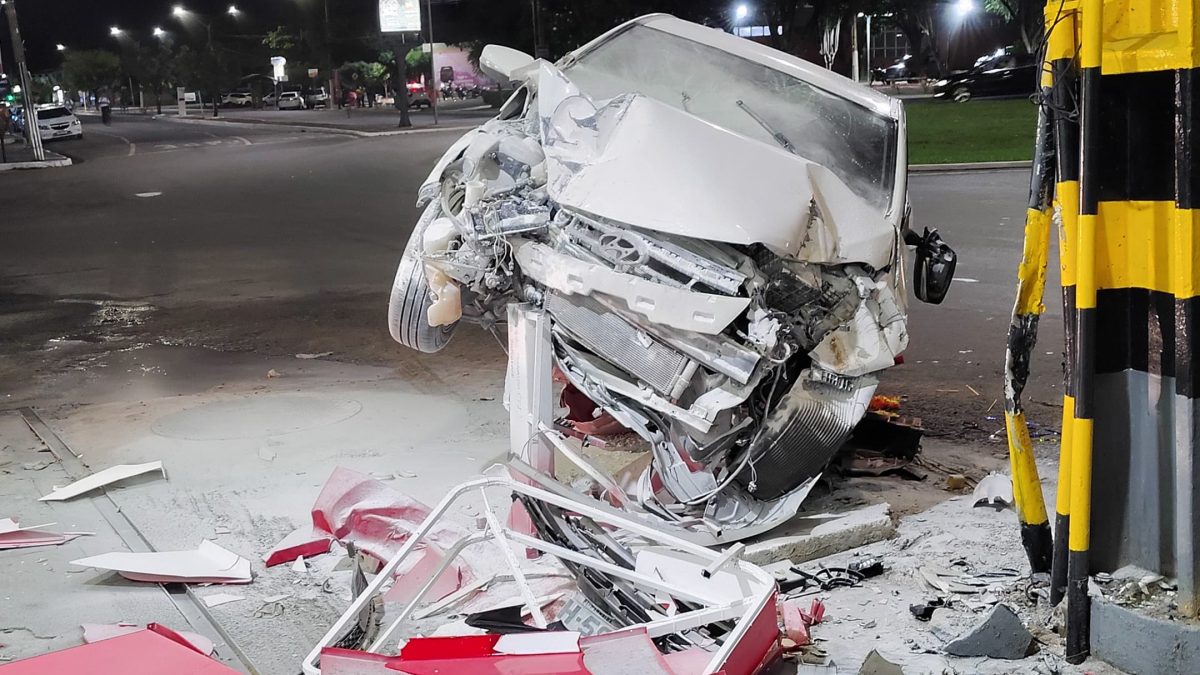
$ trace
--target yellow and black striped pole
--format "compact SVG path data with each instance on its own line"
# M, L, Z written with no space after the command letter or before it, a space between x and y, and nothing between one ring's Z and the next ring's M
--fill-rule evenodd
M1049 256L1054 168L1054 143L1048 106L1041 104L1039 109L1031 185L1025 225L1023 255L1018 271L1017 294L1008 333L1005 366L1005 422L1015 505L1020 523L1022 541L1033 573L1050 572L1052 556L1052 538L1031 440L1020 399L1029 375L1031 357L1036 340L1039 318L1045 309L1043 300ZM1049 93L1049 73L1045 72L1042 90L1043 97Z
M1049 2L1046 8L1046 47L1045 62L1049 64L1052 82L1049 100L1053 121L1056 156L1056 178L1054 212L1058 225L1060 274L1064 323L1064 389L1052 565L1050 599L1052 606L1060 603L1066 594L1070 523L1070 470L1074 436L1075 396L1074 362L1076 357L1075 310L1076 283L1075 244L1078 232L1080 149L1078 111L1074 104L1078 90L1078 47L1076 39L1076 20L1078 15L1075 7Z
M1075 394L1070 463L1070 530L1068 538L1066 661L1075 664L1083 662L1090 654L1090 602L1088 591L1091 514L1097 298L1096 265L1096 242L1099 203L1100 101L1103 0L1081 0L1080 65L1080 125L1081 129L1079 211L1076 253L1075 329L1077 342L1073 367Z

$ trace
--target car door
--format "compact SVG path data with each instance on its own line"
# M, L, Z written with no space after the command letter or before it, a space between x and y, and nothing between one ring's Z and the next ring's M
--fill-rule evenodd
M1014 66L1010 68L1001 82L997 95L1009 95L1013 96L1033 93L1037 89L1038 77L1038 68L1031 57L1018 60Z

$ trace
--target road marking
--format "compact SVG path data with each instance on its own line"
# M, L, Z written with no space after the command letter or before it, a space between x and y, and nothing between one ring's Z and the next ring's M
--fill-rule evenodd
M979 280L977 279L965 277L958 277L954 279L962 283L979 283Z
M127 138L117 134L93 129L88 133L95 133L104 136L114 137L126 143L130 147L126 156L133 156L136 151L136 145Z
M147 192L135 193L135 196L141 198L147 198L159 196L163 194L161 191L153 191L151 192Z

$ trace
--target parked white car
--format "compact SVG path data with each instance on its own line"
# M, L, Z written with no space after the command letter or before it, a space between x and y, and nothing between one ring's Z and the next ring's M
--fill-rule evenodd
M302 94L297 91L285 91L280 94L278 99L277 106L279 110L293 109L294 110L303 110L307 108L306 102Z
M81 122L68 108L60 105L40 106L36 111L39 134L43 141L68 138L79 139L83 137Z
M229 92L222 97L221 102L221 107L247 107L251 106L253 102L253 98L251 92Z
M749 536L788 520L867 410L881 372L892 366L907 344L906 243L916 245L915 293L922 301L941 302L954 271L954 252L931 230L920 236L909 228L905 118L902 103L796 57L720 31L658 13L623 24L553 64L494 44L482 52L480 67L499 84L519 86L496 118L467 133L445 153L420 189L418 205L428 205L410 237L393 286L389 322L394 339L421 352L439 351L461 320L493 326L511 302L527 303L545 316L553 365L576 390L650 444L653 461L639 481L632 501L667 520L703 522L729 540Z
M320 86L309 91L304 97L309 108L328 107L329 101L329 96L324 87Z

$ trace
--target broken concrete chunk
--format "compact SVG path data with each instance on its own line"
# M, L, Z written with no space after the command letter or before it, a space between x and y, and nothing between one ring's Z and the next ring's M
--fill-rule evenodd
M1011 660L1021 659L1031 654L1034 650L1032 634L1028 631L1013 610L1007 604L997 604L983 620L955 639L945 645L944 650L947 654L965 657L983 656Z
M895 528L891 520L890 507L887 503L861 508L819 525L806 535L776 537L747 546L741 559L756 565L763 565L786 559L796 564L848 550L886 539L894 534Z
M904 675L903 669L898 665L886 659L879 654L877 650L872 650L868 655L864 662L858 671L859 675Z

